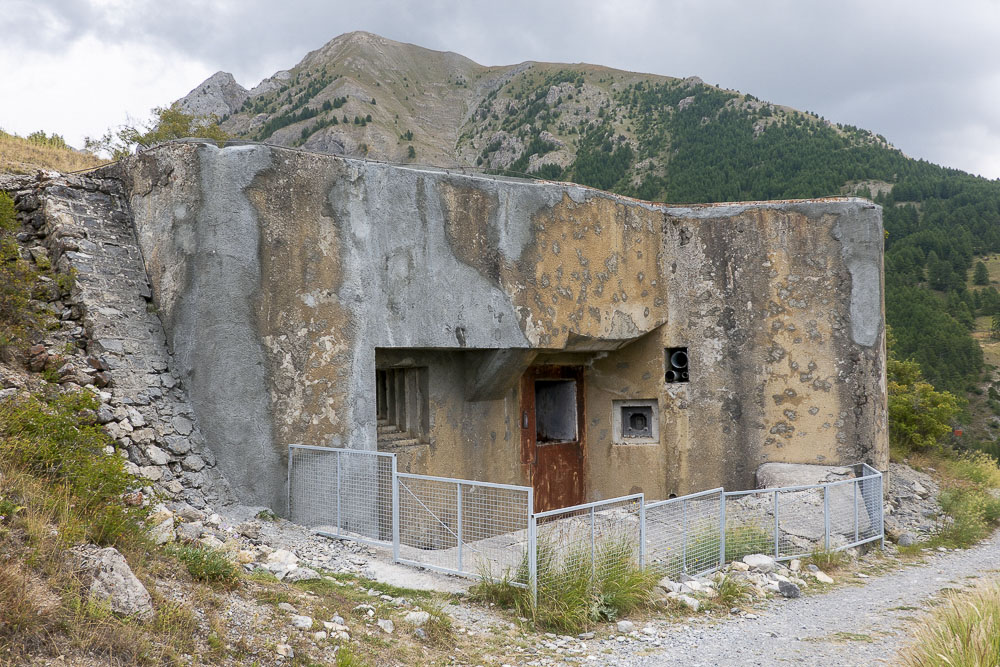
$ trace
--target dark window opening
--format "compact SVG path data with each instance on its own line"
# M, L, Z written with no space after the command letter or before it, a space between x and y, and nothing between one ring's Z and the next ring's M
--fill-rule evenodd
M572 442L578 439L577 385L575 380L535 380L535 418L537 442Z
M687 347L665 348L665 383L689 382L689 361Z
M416 367L414 368L392 368L376 370L376 401L379 442L420 440L426 443L429 433L429 417L427 367Z

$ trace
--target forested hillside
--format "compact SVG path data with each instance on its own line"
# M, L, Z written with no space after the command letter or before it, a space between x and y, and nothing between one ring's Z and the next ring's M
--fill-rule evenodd
M917 359L928 378L939 388L961 391L974 387L983 369L983 352L970 334L977 316L1000 314L1000 296L995 287L967 290L967 277L976 255L1000 251L1000 183L905 157L881 135L706 84L695 77L684 79L628 72L584 64L523 63L504 67L483 67L457 54L437 52L363 33L349 33L308 54L297 67L277 73L249 92L220 72L180 101L181 108L216 111L224 131L241 138L386 160L478 169L494 173L572 181L649 200L687 203L861 194L883 205L886 230L886 295L888 320L895 332L897 356Z

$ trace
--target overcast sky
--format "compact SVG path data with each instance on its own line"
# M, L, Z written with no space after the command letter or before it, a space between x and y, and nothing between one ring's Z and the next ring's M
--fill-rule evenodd
M1000 0L835 0L634 0L528 1L422 0L415 2L363 0L0 0L0 128L23 135L38 129L61 133L74 145L128 119L145 119L151 107L170 104L217 70L229 71L247 88L280 69L292 68L308 51L343 33L360 29L434 49L454 51L486 65L512 64L526 60L594 63L629 70L676 76L698 75L705 81L881 133L908 155L994 178L1000 178Z

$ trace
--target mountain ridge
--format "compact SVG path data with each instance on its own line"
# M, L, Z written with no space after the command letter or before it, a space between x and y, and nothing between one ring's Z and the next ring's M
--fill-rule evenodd
M486 67L454 52L436 51L363 32L341 34L248 91L225 73L216 73L179 102L185 110L214 109L221 127L236 138L350 156L574 182L645 200L682 203L808 198L848 194L869 197L884 207L887 318L894 330L898 355L918 359L927 377L940 387L961 391L978 385L984 365L982 350L971 336L977 316L1000 314L1000 293L992 286L970 289L966 279L975 257L1000 251L1000 183L907 157L880 134L760 99L751 94L706 84L699 78L628 72L598 65L531 62Z

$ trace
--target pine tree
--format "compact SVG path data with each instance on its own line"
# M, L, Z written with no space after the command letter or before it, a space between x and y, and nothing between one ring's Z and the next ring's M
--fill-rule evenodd
M988 285L990 281L988 269L984 262L978 260L975 266L973 281L975 285Z

